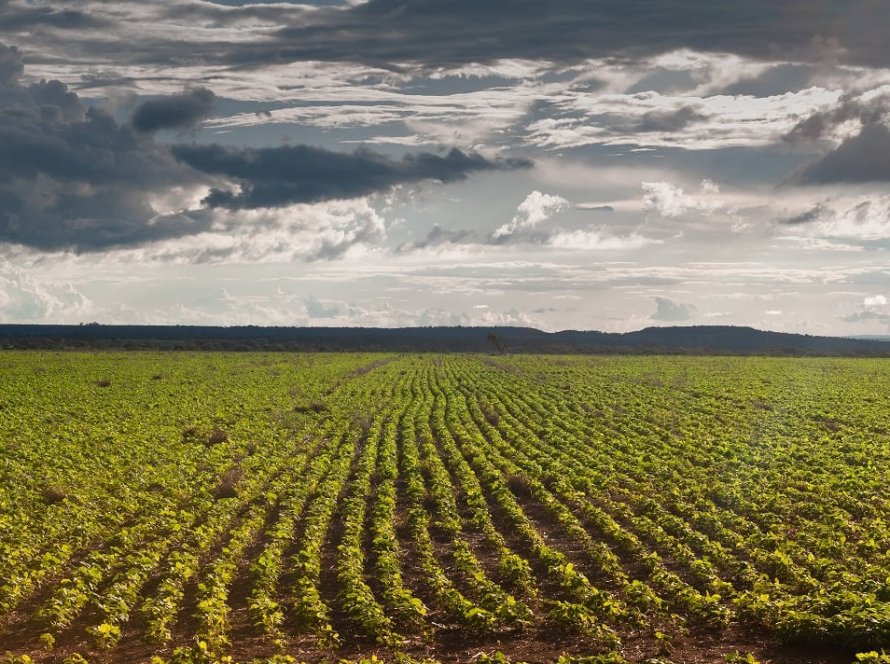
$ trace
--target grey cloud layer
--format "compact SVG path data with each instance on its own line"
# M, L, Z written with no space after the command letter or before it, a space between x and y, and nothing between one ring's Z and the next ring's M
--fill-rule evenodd
M235 8L203 0L105 1L0 0L0 36L29 55L26 69L17 51L0 48L0 254L22 258L19 275L0 272L0 313L16 319L58 317L64 308L72 320L106 320L60 289L48 288L36 312L25 305L41 285L23 278L36 263L56 282L84 277L96 302L179 302L165 322L194 321L187 289L217 288L222 271L244 290L206 313L205 322L288 322L295 307L311 318L402 325L427 306L446 312L536 311L554 326L633 328L658 323L698 322L714 317L733 323L796 326L821 321L830 332L869 331L887 315L886 304L858 304L889 295L885 253L890 244L890 196L882 193L889 178L890 71L853 65L890 66L890 25L876 0L754 0L740 4L699 0L374 0L321 7L237 2ZM538 189L568 201L592 201L560 211L560 217L535 216L521 196ZM455 182L462 185L391 193L385 207L368 194L422 181ZM405 306L369 314L338 304L354 298L363 302L405 301ZM293 299L279 298L260 277L274 272L293 281ZM111 272L128 279L155 278L149 292L103 282ZM534 171L483 174L527 165L490 156L535 156ZM318 301L307 298L307 275L315 275ZM69 248L88 255L39 254ZM829 283L850 293L826 296ZM151 316L149 309L119 316ZM351 150L363 143L381 151ZM165 132L192 132L187 140Z
M141 103L134 111L131 122L133 126L137 131L149 133L161 130L185 130L193 128L209 115L213 109L216 99L212 91L205 88L199 88L177 95L149 99Z
M196 221L177 216L160 217L150 206L151 193L199 180L203 177L178 164L165 148L139 138L128 125L120 125L100 110L87 108L59 81L47 81L25 86L17 82L22 68L17 50L0 46L0 239L43 249L73 248L91 250L116 245L137 243L194 232Z
M890 130L884 124L872 123L863 126L858 134L846 140L834 150L804 170L800 176L800 183L809 184L888 182L890 178Z
M890 181L890 130L886 124L890 118L890 100L886 89L876 88L863 94L863 90L847 92L833 108L818 111L800 120L784 137L785 142L796 145L804 145L829 139L846 125L859 125L858 132L843 139L835 148L806 167L792 178L795 182L803 184L864 183Z
M852 61L867 64L886 64L890 55L890 29L882 5L866 0L848 0L840 12L832 0L752 0L742 3L704 2L700 0L553 0L544 6L537 0L371 0L348 9L324 9L304 16L304 25L282 28L271 40L234 49L229 56L240 63L314 59L333 60L357 60L373 63L419 62L433 66L453 65L507 58L529 58L572 62L588 58L649 55L681 48L727 51L760 58L819 50L819 44L836 38ZM238 14L228 10L230 20Z
M20 81L23 69L19 50L0 45L0 240L44 250L73 249L79 251L94 251L198 234L210 228L215 221L209 209L184 209L178 213L160 213L154 200L179 191L231 180L240 190L215 188L205 202L206 206L235 209L273 207L296 203L345 199L385 191L396 185L431 180L450 183L480 171L526 167L530 162L519 160L492 160L455 150L442 156L426 153L410 154L397 161L365 150L347 154L305 146L252 149L216 146L170 146L154 141L151 134L162 129L187 129L196 125L211 109L215 98L209 90L198 89L178 95L150 99L137 107L130 124L121 124L98 108L86 108L75 94L59 81L44 81L24 86Z
M309 8L286 4L258 4L236 7L194 1L131 4L133 13L152 21L211 27L259 29L255 39L224 43L206 38L184 43L174 35L158 34L127 49L105 39L93 43L71 36L71 48L99 55L115 52L119 58L159 63L223 60L237 65L258 65L301 60L354 61L392 66L410 62L437 67L512 58L542 59L560 62L575 62L589 58L645 56L681 48L729 52L759 58L796 56L817 59L832 53L859 64L884 65L890 62L890 28L883 3L866 0L847 0L839 10L836 0L751 0L742 3L706 2L699 0L553 0L544 6L537 0L375 0L349 7ZM24 36L36 24L76 30L120 20L119 2L111 13L100 4L83 3L76 9L61 11L6 1L0 5L0 30Z
M780 49L804 51L813 45L813 38L837 38L850 53L851 59L867 63L886 62L889 31L884 8L866 0L845 1L842 13L831 0L752 0L742 3L704 2L700 0L554 0L543 7L537 0L414 0L371 0L348 11L335 14L321 27L281 31L282 41L301 36L320 44L347 32L358 37L353 51L379 60L428 62L438 64L470 62L512 57L554 59L568 62L587 57L651 54L681 48L728 51L756 57L774 56Z
M0 0L0 31L12 31L25 30L33 32L45 27L65 29L82 28L100 28L108 25L107 21L75 8L68 8L62 9L32 4L25 5L7 0Z
M468 154L454 148L444 156L427 153L408 154L398 161L367 150L359 150L351 154L341 153L304 145L266 148L235 148L216 145L206 146L179 145L172 149L176 157L198 171L234 179L240 184L240 190L214 189L204 202L210 206L232 209L248 209L262 207L279 207L295 203L309 203L335 199L346 199L386 190L396 185L431 180L450 182L465 179L471 172L525 168L532 164L526 160L489 160L477 154Z
M890 110L886 97L882 96L875 97L866 102L850 94L843 97L838 105L831 109L814 113L798 122L784 138L791 143L820 140L844 123L853 120L859 121L864 125L880 123Z

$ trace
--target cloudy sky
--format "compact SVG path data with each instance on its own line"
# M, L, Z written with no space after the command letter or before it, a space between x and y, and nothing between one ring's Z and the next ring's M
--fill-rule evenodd
M835 335L887 333L890 328L890 29L884 0L749 0L740 4L707 0L318 0L313 3L184 0L96 1L0 0L0 322L309 325L530 325L544 329L632 330L651 325L743 324L767 329Z

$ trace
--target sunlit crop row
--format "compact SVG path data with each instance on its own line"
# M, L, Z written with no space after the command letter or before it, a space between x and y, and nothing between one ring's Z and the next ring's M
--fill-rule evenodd
M854 661L881 662L890 640L890 364L882 360L322 354L146 354L7 353L0 355L0 646L11 662L173 662L563 662L775 661L782 648L824 648Z

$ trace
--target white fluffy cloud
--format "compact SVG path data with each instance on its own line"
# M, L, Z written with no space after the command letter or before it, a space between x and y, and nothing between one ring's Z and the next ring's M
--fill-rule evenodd
M884 325L889 332L890 330L890 307L886 296L879 294L878 295L866 296L857 310L842 316L842 320L848 323L855 323L870 322Z
M727 209L726 203L718 198L720 190L716 184L709 180L702 180L700 187L700 192L694 195L685 193L684 189L666 182L645 182L641 183L643 191L643 209L657 212L660 216L668 218L676 218L690 211L695 211L708 214L721 210Z
M644 209L653 210L662 216L671 218L679 216L688 210L693 199L685 194L683 189L666 182L643 182L641 186L644 192L643 201Z
M697 308L691 304L676 302L670 299L663 297L656 297L656 310L651 316L652 320L663 322L681 322L686 321L694 317L697 313Z
M386 236L386 221L367 198L312 204L298 204L282 208L232 211L213 210L214 222L210 231L172 241L159 242L135 249L112 251L105 255L109 262L170 263L251 263L329 260L374 250Z
M584 89L568 89L547 99L560 110L559 116L534 120L527 127L529 143L543 148L560 149L598 144L619 146L640 145L651 147L680 147L684 149L712 149L769 145L794 128L802 116L838 103L842 96L840 90L811 87L804 90L766 97L743 95L710 94L701 89L670 95L649 90L613 92L595 95Z
M577 230L573 231L558 231L548 239L548 244L556 248L578 250L613 250L611 251L636 249L653 244L661 244L661 241L643 236L636 232L625 235L614 235L602 230Z
M784 229L789 235L826 237L865 242L890 239L890 195L884 194L870 195L842 194L825 199L783 220Z
M569 201L558 195L545 194L540 191L536 190L531 192L518 207L516 213L510 222L499 227L492 233L495 239L509 236L519 231L532 228L558 213L567 209L570 205Z
M25 268L16 265L0 255L0 322L84 322L84 318L89 315L92 309L92 302L69 282L55 283L47 283L30 276Z

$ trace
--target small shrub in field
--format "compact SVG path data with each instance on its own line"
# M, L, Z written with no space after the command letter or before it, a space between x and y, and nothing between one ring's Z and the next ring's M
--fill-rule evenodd
M208 437L207 442L207 446L212 446L223 443L228 441L229 437L227 432L219 428L214 428Z
M44 486L42 490L42 497L45 504L50 505L58 504L67 498L67 494L63 487L55 482Z
M213 493L214 497L218 499L232 498L236 496L237 490L237 486L243 478L243 471L234 467L222 474L219 478Z
M112 382L109 378L103 378L96 381L96 385L101 388L106 388L111 386Z
M304 413L308 413L310 412L318 414L327 410L327 406L322 402L318 401L314 401L308 404L304 404L295 406L294 409L297 412Z
M511 492L518 497L529 498L532 494L532 488L530 480L526 475L519 473L515 473L507 476L507 485Z

